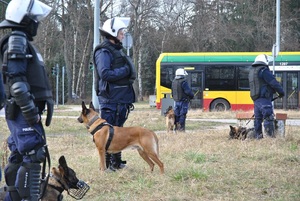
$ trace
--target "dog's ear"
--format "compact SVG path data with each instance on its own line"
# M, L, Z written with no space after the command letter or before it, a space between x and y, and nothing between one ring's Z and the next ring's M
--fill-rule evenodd
M92 102L90 102L89 108L94 110L95 112L95 110L94 106Z
M84 101L82 101L82 109L85 110L87 109Z
M67 166L67 164L64 156L62 155L59 159L59 164L62 166Z
M229 125L231 131L234 131L235 129L233 126Z
M67 172L68 170L67 162L66 161L64 156L61 156L59 159L59 167L60 171L62 171Z
M84 101L82 101L82 113L83 115L87 115L88 111L89 111L87 107L86 106Z

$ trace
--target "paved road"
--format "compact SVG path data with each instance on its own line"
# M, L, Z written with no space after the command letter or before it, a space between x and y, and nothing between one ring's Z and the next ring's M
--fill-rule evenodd
M202 121L215 122L230 123L235 124L237 123L237 119L193 119L187 118L187 120L192 121ZM300 119L287 119L286 121L286 125L300 126ZM54 114L53 118L78 118L74 116L67 116L69 117L63 116L55 116ZM3 109L1 110L0 111L0 117L4 117L4 109Z
M203 121L216 122L227 123L231 123L235 124L239 121L236 119L188 119L186 120L195 121ZM300 119L287 119L286 121L286 125L289 125L300 126Z

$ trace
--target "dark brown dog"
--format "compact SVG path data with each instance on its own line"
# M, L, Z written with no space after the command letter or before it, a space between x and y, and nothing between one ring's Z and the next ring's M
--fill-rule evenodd
M158 139L155 133L148 129L140 127L122 127L112 126L105 121L107 120L101 119L96 111L91 101L88 109L83 101L82 104L82 110L81 114L78 118L78 121L85 124L88 130L93 136L94 142L98 150L99 155L100 159L100 171L106 171L105 155L106 151L109 153L117 153L127 148L136 148L143 159L147 162L150 168L152 172L154 168L154 162L158 165L162 174L164 173L164 167L163 163L159 160L159 150Z
M89 189L90 187L84 182L78 179L74 170L67 165L64 155L59 158L59 165L56 169L56 167L52 167L51 172L47 186L44 194L41 200L44 201L59 201L63 199L62 191L67 191L69 195L78 200L83 198L86 193ZM46 183L42 183L42 190L45 184Z
M250 128L239 126L232 126L230 125L229 139L236 139L245 140L247 138L253 138L254 136L254 128Z
M86 193L89 189L90 187L84 182L79 180L76 176L76 174L72 168L68 167L64 156L59 157L59 164L58 168L54 167L51 170L51 174L49 175L48 184L45 179L42 181L41 188L41 194L43 194L42 198L41 196L41 201L61 201L63 198L63 194L62 196L63 191L67 191L69 195L78 200L83 198ZM4 200L5 194L4 188L0 188L0 200ZM46 184L46 189L45 187Z
M166 120L166 124L167 132L169 133L170 131L174 132L175 126L175 115L174 110L172 106L169 106L165 112L164 115L165 113Z

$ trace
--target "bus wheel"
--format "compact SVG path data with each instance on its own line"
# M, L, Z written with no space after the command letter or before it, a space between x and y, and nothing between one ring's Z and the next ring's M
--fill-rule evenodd
M211 103L211 105L210 110L213 111L225 111L230 109L230 105L229 104L226 100L222 99L217 99L215 100Z

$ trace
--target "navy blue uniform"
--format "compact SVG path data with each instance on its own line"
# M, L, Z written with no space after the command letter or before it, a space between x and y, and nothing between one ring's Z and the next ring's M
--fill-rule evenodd
M181 131L185 131L185 124L186 116L188 112L189 104L190 99L193 99L194 95L184 76L176 76L172 83L172 95L175 102L175 107L174 111L175 115L175 121L176 129L180 130Z
M262 131L262 123L263 123L267 135L274 138L274 115L272 101L274 93L278 93L280 97L284 96L284 92L282 87L278 81L277 81L267 65L260 65L252 65L249 76L251 96L254 102L254 113L255 119L254 123L256 135L257 140L263 138Z
M123 126L127 118L133 103L135 102L135 93L132 85L134 80L132 75L136 72L132 72L133 67L132 64L121 51L122 51L122 44L112 44L109 40L105 40L104 42L95 48L94 55L94 62L96 66L96 84L96 90L99 101L100 106L101 118L105 119L109 123L115 126ZM116 161L116 166L119 166L122 161L118 155ZM107 153L107 168L109 165L109 156Z
M1 61L3 68L6 97L5 114L7 124L10 131L10 135L7 141L11 153L4 171L5 173L5 179L8 186L17 188L6 195L6 200L18 200L24 197L29 197L35 193L36 198L39 192L40 174L41 167L39 163L44 162L46 155L45 149L46 139L41 117L47 103L47 110L49 115L46 121L46 125L49 126L52 117L53 107L52 92L49 84L41 55L36 49L26 38L26 34L20 31L14 31L2 39L0 46ZM21 54L20 58L15 58L9 55L10 42L13 37L17 37L26 42L24 54L28 55L28 59ZM24 186L23 182L29 183ZM28 177L28 181L23 179Z

